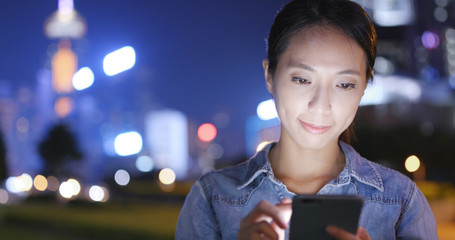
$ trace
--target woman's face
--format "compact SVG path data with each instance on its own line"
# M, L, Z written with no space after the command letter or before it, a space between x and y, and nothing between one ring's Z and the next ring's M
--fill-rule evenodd
M315 27L296 33L290 37L288 47L280 57L274 75L268 73L268 62L264 62L266 77L267 87L274 97L277 110L282 126L281 140L291 140L303 148L317 150L325 147L336 142L343 131L350 125L354 118L366 86L366 59L365 54L358 44L333 27Z

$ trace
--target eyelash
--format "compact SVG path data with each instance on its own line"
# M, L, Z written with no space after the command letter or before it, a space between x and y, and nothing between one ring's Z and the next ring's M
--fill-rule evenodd
M344 90L352 89L356 88L356 84L350 83L342 83L336 86L338 86L338 87Z
M297 83L300 84L309 84L312 83L308 80L303 78L297 77L292 77L292 81Z
M356 84L352 83L342 83L336 86L344 90L354 89L356 88ZM303 78L297 77L292 77L292 81L297 83L300 84L311 84L311 81L308 80Z

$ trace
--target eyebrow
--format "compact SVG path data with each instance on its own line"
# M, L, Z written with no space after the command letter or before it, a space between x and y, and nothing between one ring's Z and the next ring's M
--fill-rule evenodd
M315 69L310 66L303 63L295 63L290 66L300 68L311 72L315 72ZM358 75L361 76L360 72L356 70L352 69L345 69L347 70L343 70L336 73L339 74L354 75Z

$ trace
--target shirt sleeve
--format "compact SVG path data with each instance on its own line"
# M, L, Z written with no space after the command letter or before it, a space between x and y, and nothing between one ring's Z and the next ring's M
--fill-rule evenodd
M195 182L186 198L178 219L176 230L175 239L179 240L182 239L221 239L212 209L209 205L203 188L199 179Z
M427 239L431 240L438 239L435 219L431 209L426 199L418 187L413 182L412 184L410 197L408 205L405 209L398 227L397 230L397 239Z

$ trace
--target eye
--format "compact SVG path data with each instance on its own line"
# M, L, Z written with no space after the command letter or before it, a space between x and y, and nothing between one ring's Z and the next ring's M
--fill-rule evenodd
M292 77L292 80L290 80L299 84L308 84L312 83L307 79L298 77Z
M336 86L338 87L345 90L352 89L356 88L356 84L352 83L342 83Z

